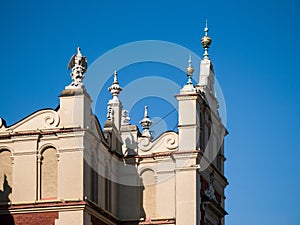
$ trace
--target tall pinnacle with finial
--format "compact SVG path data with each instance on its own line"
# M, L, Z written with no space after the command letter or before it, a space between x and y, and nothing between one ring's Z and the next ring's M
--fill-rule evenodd
M186 68L186 72L188 79L187 83L188 85L192 85L192 77L194 70L193 66L192 68L192 62L191 55L190 53L188 63L188 67Z
M206 25L204 29L205 35L202 37L201 42L202 45L204 49L204 53L203 55L205 59L209 59L209 57L208 50L212 42L212 40L208 35L208 31L209 31L208 27L208 23L206 19Z
M113 97L113 100L118 100L118 97L120 93L122 90L122 89L119 84L117 77L117 71L114 71L114 80L112 84L108 89L111 93Z
M187 83L185 84L181 90L181 92L194 92L195 90L195 88L192 81L192 77L194 70L193 66L192 65L192 61L191 54L189 55L188 66L186 68L186 73L188 80L187 78Z
M145 106L144 109L144 118L139 122L143 128L143 130L142 135L149 138L152 138L152 136L149 130L151 125L152 125L153 122L149 119L148 110L148 106Z

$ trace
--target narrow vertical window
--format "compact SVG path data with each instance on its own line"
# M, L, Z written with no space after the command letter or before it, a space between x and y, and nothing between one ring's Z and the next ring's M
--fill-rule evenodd
M57 163L56 150L53 148L48 148L42 152L41 169L41 199L55 199L57 196Z
M111 211L111 181L108 165L106 165L105 168L105 206L106 210Z
M11 201L12 185L12 166L11 153L10 151L5 149L6 150L0 150L0 202L9 202Z
M98 203L98 180L97 165L95 161L95 156L93 153L93 156L91 160L90 171L90 175L91 183L90 188L91 200L95 202L96 203Z

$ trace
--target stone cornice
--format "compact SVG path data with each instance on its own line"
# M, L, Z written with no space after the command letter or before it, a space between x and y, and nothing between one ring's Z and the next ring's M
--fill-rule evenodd
M218 219L220 219L224 217L225 215L229 215L228 214L218 203L213 200L206 200L208 201L204 201L203 204L204 209L206 210L208 209L216 215L217 215Z
M90 99L91 99L89 95L85 89L86 88L76 88L72 89L65 89L62 91L60 96L58 97L67 97L74 96L83 95L89 98Z
M49 135L54 135L62 133L72 133L85 131L87 130L79 127L72 127L70 128L63 128L47 130L37 130L27 131L13 132L9 132L1 134L0 135L0 139L8 139L12 137L25 136L30 136Z
M151 158L162 157L166 157L174 155L187 155L196 154L200 152L199 150L192 150L190 151L176 151L160 152L153 153L151 154L143 155L127 156L123 158Z
M154 219L150 221L145 221L137 223L140 225L161 225L170 224L174 224L176 223L175 219L171 218L170 219L168 218L164 219Z
M69 201L61 202L63 201L51 202L31 203L24 203L18 204L4 205L0 206L0 214L7 214L8 212L12 214L23 213L47 211L68 211L84 209L84 208L86 204L84 201L80 200L76 201Z
M92 201L91 201L88 199L85 200L88 207L87 208L90 213L94 216L98 218L100 217L102 221L103 220L105 221L109 224L119 224L120 219L102 208L97 204Z

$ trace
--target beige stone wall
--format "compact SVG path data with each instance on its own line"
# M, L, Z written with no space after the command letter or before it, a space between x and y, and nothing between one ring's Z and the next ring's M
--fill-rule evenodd
M156 218L157 213L156 212L156 202L157 198L156 189L157 188L155 174L153 170L149 169L146 169L141 172L142 183L143 185L143 203L145 215L145 219Z
M157 203L156 210L156 217L159 218L174 218L176 217L175 210L176 201L175 196L176 189L175 182L175 173L174 171L170 171L170 172L165 174L165 173L158 175L162 178L162 180L156 184L156 200L158 204ZM166 180L161 177L166 176Z
M12 162L11 153L9 150L5 149L0 149L0 203L3 202L8 202L12 200L11 198L12 194L11 193L13 185L12 180Z
M79 210L77 211L63 211L59 212L59 220L58 218L55 222L55 225L83 225L84 217L84 212L83 210Z
M17 149L14 148L15 154L14 153L13 176L12 203L31 203L37 201L37 188L38 184L37 165L37 154L32 153L22 154L16 154Z

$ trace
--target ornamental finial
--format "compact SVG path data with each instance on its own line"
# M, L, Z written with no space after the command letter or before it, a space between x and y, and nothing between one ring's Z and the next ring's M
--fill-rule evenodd
M77 50L77 54L72 56L69 62L68 66L68 70L70 70L72 67L72 71L70 75L72 79L72 83L67 87L69 88L80 88L84 86L82 82L82 81L84 78L84 73L86 72L87 68L87 59L86 57L82 55L80 47L78 47Z
M108 89L111 93L113 97L113 100L118 100L118 97L120 93L122 90L122 89L119 84L117 76L118 75L116 69L114 72L114 80L112 84Z
M204 29L205 35L206 36L208 36L208 29L209 31L208 26L208 20L206 19L205 25L206 24Z
M208 22L206 19L206 25L204 29L205 36L204 34L203 38L202 36L201 43L204 49L204 55L203 53L204 58L209 59L208 49L210 46L212 42L212 40L208 35L208 30L209 32L208 26Z
M149 118L148 113L148 106L144 106L144 118Z
M114 82L112 83L118 83L117 75L117 71L115 69L114 74Z
M192 61L191 54L189 54L188 67L186 68L186 72L188 79L187 84L192 84L192 77L194 70L193 66L192 65Z
M152 137L152 136L149 130L151 125L152 125L153 122L149 119L148 112L148 106L145 106L144 109L144 118L139 122L143 128L142 136L147 137L151 139Z

